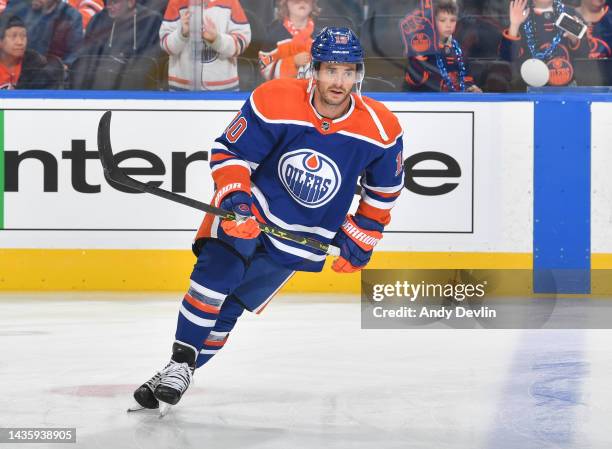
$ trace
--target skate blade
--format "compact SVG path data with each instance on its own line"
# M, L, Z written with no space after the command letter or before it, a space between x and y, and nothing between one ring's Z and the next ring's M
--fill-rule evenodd
M144 411L155 411L158 409L153 409L144 407L138 404L134 404L127 409L127 413L141 412Z
M165 417L169 412L172 407L172 405L160 401L159 412L159 418L161 419Z

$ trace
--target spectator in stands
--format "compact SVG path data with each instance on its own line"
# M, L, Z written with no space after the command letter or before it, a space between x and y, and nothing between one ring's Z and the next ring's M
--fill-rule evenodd
M404 90L417 91L441 91L482 92L469 72L467 61L459 44L453 36L456 28L458 13L458 5L452 0L438 0L433 6L435 27L437 40L437 50L431 53L408 57L405 75ZM409 54L409 45L418 46L422 35L419 23L422 17L418 11L410 14L402 21L400 27L404 36L405 54Z
M153 73L157 64L156 60L161 54L158 43L158 35L162 19L160 14L139 4L134 0L108 0L105 9L93 17L87 28L83 47L79 51L77 60L71 69L72 88L81 89L117 89L128 88L121 86L124 79L134 73L142 79L129 83L129 87L136 89L145 89L149 87L143 73Z
M104 4L103 0L68 0L68 3L80 13L82 17L83 25L83 30L85 30L91 18L94 15L99 12L104 8ZM0 14L4 11L7 5L8 0L0 0Z
M262 50L259 54L260 67L262 75L266 80L277 78L296 78L301 71L303 75L310 63L310 49L313 41L312 37L315 27L315 17L321 13L316 0L279 0L277 6L277 19L270 24L269 31Z
M45 56L51 55L60 58L65 65L70 65L76 57L76 52L83 40L83 32L82 17L76 9L61 0L10 0L4 14L17 15L23 20L28 31L28 44L30 48Z
M508 29L504 31L500 48L500 55L502 59L517 64L531 58L539 59L545 62L549 70L549 78L548 85L559 86L575 84L574 75L573 58L588 58L588 42L587 38L579 39L556 27L555 23L562 11L575 16L575 11L565 5L559 0L532 0L514 0L510 2L509 13L510 24Z
M0 18L0 89L50 89L59 87L59 83L63 80L63 67L59 61L49 63L46 58L35 51L27 48L28 40L25 24L19 17L3 14Z
M104 2L101 0L68 0L69 4L74 8L81 14L82 18L83 26L83 30L87 30L86 29L92 17L96 14L103 10L104 6Z
M93 17L86 31L83 47L78 54L101 56L114 56L124 59L137 55L148 55L154 57L158 56L158 35L162 20L161 15L139 4L134 0L107 0L107 4L104 10Z
M581 4L576 10L582 17L588 26L589 58L593 59L608 58L612 58L612 12L604 0L582 0Z
M189 0L169 0L160 31L161 48L169 54L169 71L168 82L170 90L203 90L226 91L239 90L239 79L237 69L237 57L244 52L251 40L251 29L247 18L238 0L226 0L204 3L202 15L202 25L193 30L190 25ZM194 44L202 44L201 57L193 62L191 49ZM189 39L192 32L193 38ZM197 67L194 71L194 63Z

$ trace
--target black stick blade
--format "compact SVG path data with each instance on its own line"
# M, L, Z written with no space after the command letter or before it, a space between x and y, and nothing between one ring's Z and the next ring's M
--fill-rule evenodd
M118 167L115 161L111 143L110 132L110 128L112 112L107 110L100 119L97 138L98 142L98 151L100 155L100 159L104 172L104 176L108 183L113 187L123 186L135 188L131 178L124 174L122 170ZM118 188L124 192L124 189Z
M105 173L111 172L114 164L114 157L110 140L110 127L112 112L110 111L106 111L101 118L99 122L97 138L98 148L102 165Z

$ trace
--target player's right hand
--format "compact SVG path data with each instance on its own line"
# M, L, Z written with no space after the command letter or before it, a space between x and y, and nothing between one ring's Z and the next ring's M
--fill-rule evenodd
M224 197L220 204L221 209L233 212L236 216L236 220L223 220L220 225L225 233L233 237L245 239L253 239L258 237L260 233L259 225L256 220L251 211L252 199L248 193L241 191L236 191Z

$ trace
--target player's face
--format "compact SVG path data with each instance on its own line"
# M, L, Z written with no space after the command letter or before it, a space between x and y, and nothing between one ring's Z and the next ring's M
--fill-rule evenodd
M321 100L325 103L332 106L337 106L348 100L348 98L357 79L357 65L355 64L321 63L318 73L317 80L317 90L321 96Z
M287 4L289 12L290 19L295 20L302 20L310 16L313 9L313 0L288 0Z
M436 29L440 39L446 40L447 39L454 34L456 28L457 20L457 16L448 12L444 11L440 11L436 16Z
M25 52L27 44L27 33L25 28L21 27L11 27L5 31L5 35L3 39L0 40L0 50L5 54L14 58L22 58Z

